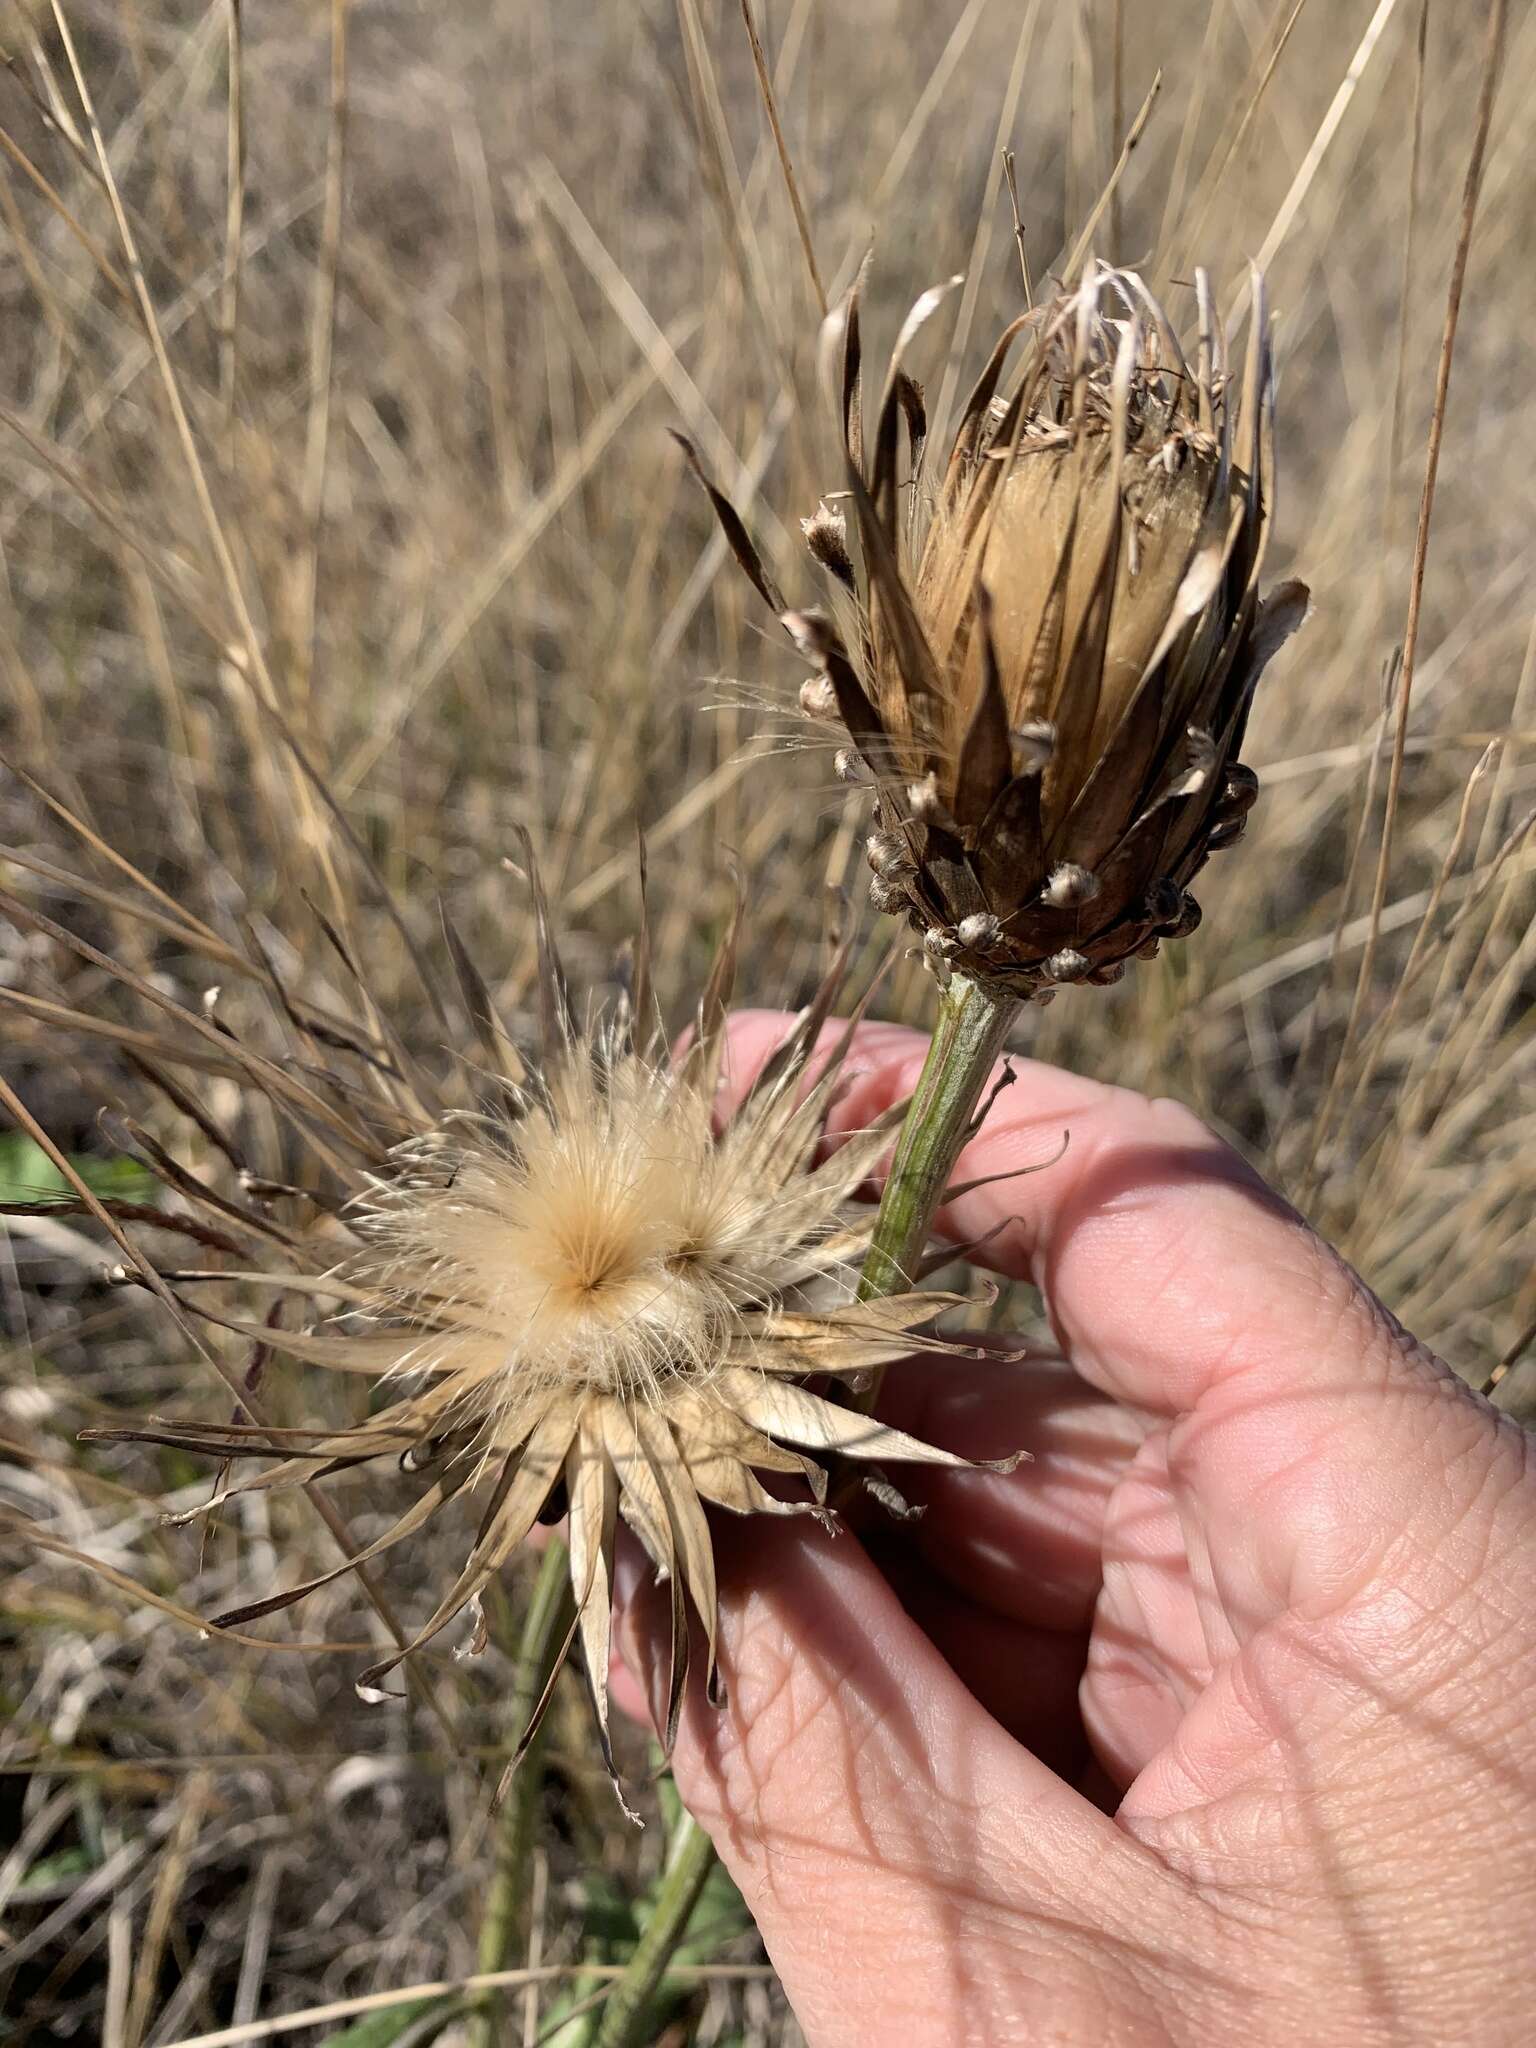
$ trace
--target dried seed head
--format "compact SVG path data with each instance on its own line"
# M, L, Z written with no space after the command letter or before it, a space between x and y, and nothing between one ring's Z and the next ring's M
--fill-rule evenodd
M841 782L851 785L867 784L871 779L868 769L857 752L850 748L839 748L833 756L834 773Z
M1228 769L1222 800L1223 814L1245 816L1256 801L1259 791L1258 777L1244 763L1232 763Z
M902 897L914 922L948 932L983 912L998 919L1002 941L983 978L1024 996L1040 989L1053 959L1079 953L1094 970L1140 955L1149 938L1186 920L1181 896L1210 852L1232 841L1256 784L1236 758L1258 674L1306 611L1299 584L1259 597L1267 513L1272 384L1263 282L1255 278L1244 362L1231 362L1213 319L1209 280L1196 273L1202 336L1186 351L1139 276L1099 266L1074 291L1026 313L1001 336L961 415L954 442L930 479L920 469L926 423L911 375L893 364L882 414L846 448L863 565L861 629L846 648L823 619L809 634L803 613L784 615L789 632L821 661L837 663L839 705L889 812L924 826L913 845L922 884ZM1165 877L1181 893L1168 917L1147 915L1148 892ZM865 417L856 387L842 393L844 418ZM904 331L904 346L934 302L927 294ZM902 488L902 432L914 489ZM761 589L758 558L737 548Z
M1200 794L1210 783L1216 764L1216 748L1210 733L1191 727L1186 734L1182 771L1170 780L1167 793L1171 798Z
M921 780L909 785L906 794L912 817L921 823L947 831L954 830L954 820L941 792L936 774L931 772Z
M1187 937L1197 929L1203 920L1203 912L1201 906L1192 894L1186 892L1183 897L1181 909L1168 935L1175 938Z
M813 608L800 611L787 611L782 616L782 622L799 652L814 663L824 665L829 653L837 647L837 636L828 619L818 610Z
M1150 886L1143 900L1142 913L1144 922L1157 928L1170 927L1183 911L1183 892L1178 883L1171 878L1165 876L1157 878Z
M869 896L872 906L880 913L890 913L906 908L909 900L908 893L899 880L892 877L877 874L870 877Z
M888 1119L822 1155L824 1117L840 1086L839 1055L812 1071L817 1032L797 1027L733 1109L717 1103L737 928L724 941L688 1044L634 1043L626 1016L578 1030L536 883L546 1062L535 1074L511 1048L467 953L454 952L466 1006L444 1059L437 1029L420 1058L394 1035L310 1029L299 992L278 991L277 1060L202 1026L157 1041L158 1057L248 1095L251 1129L287 1125L296 1157L312 1143L312 1186L354 1181L322 1232L297 1188L282 1188L265 1272L222 1235L229 1287L208 1272L187 1307L280 1357L376 1382L351 1425L331 1422L332 1403L316 1404L311 1427L284 1428L289 1455L213 1496L304 1485L371 1459L385 1459L410 1489L404 1515L355 1561L365 1562L413 1534L456 1495L482 1494L481 1529L467 1563L410 1643L356 1681L363 1698L380 1699L399 1659L466 1618L468 1655L483 1642L482 1592L537 1522L569 1515L572 1584L605 1750L608 1619L616 1510L695 1610L712 1662L717 1617L704 1502L763 1517L822 1512L828 1476L807 1451L880 1461L965 1462L811 1392L807 1379L851 1380L900 1355L950 1349L921 1331L954 1297L922 1293L856 1304L853 1283L875 1212L852 1199L890 1143ZM230 1459L275 1457L265 1428L223 1421L123 1431ZM317 1306L308 1328L295 1316L247 1318L250 1290L270 1286L276 1301ZM232 1625L292 1603L337 1571L219 1618ZM302 1095L285 1058L294 1032L307 1036ZM831 1012L841 967L811 1001L810 1016ZM240 1214L230 1195L206 1190L208 1215ZM270 988L274 969L262 958L241 988ZM678 1606L673 1658L686 1660L688 1619ZM145 985L125 968L117 978L130 995Z

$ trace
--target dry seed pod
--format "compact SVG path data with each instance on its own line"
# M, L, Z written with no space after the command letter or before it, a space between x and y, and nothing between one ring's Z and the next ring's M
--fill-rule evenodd
M1113 981L1105 970L1191 928L1199 913L1186 889L1209 853L1238 837L1258 783L1236 757L1259 672L1306 612L1305 587L1289 582L1261 601L1258 586L1269 509L1272 381L1262 281L1256 278L1243 368L1228 370L1204 273L1197 275L1201 333L1193 365L1138 276L1096 267L1081 285L1005 329L964 409L941 476L931 485L920 472L926 429L921 393L899 356L940 295L924 295L899 340L871 437L865 436L857 289L823 329L823 359L845 429L846 480L862 557L859 642L851 651L820 613L787 613L736 513L706 484L739 561L805 651L818 660L873 791L880 829L905 832L912 867L881 890L920 929L950 942L929 953L1001 992L1030 997L1060 980ZM1022 359L1006 390L1003 373L1017 345ZM898 473L903 441L912 490Z

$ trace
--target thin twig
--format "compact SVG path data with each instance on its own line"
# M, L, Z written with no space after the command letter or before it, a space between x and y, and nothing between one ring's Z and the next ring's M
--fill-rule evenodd
M422 1982L386 1991L350 1997L234 2027L223 2028L167 2043L165 2048L248 2048L246 2044L411 2002L462 1995L488 1989L521 1987L533 1982L553 1983L569 1977L622 1977L625 1966L588 1963L564 1963ZM692 1982L769 1981L775 1974L771 1966L759 1964L674 1965L673 1975Z
M317 599L332 396L332 373L346 165L347 107L347 39L349 0L332 0L329 110L324 205L310 339L306 433L301 488L301 514L304 536L295 637L297 676L294 696L302 716L314 669Z
M1397 0L1380 0L1360 40L1346 72L1271 225L1259 253L1229 315L1229 325L1236 325L1248 308L1252 275L1264 275L1272 266L1276 254L1283 245L1395 11Z
M226 211L223 262L218 304L219 378L226 437L227 459L234 460L233 440L239 377L238 340L242 275L245 157L242 0L228 0L227 47Z
M742 16L750 42L760 92L769 123L819 312L825 319L829 303L817 264L809 223L783 132L772 82L748 0L740 0Z
M482 1975L494 1976L506 1970L509 1955L525 1934L529 1859L536 1830L542 1784L542 1747L545 1731L541 1728L525 1752L498 1816L495 1868L479 1932L476 1958ZM568 1631L572 1606L569 1553L564 1543L551 1537L525 1614L507 1720L512 1743L519 1743L541 1697L560 1646ZM504 2004L492 1986L477 2000L470 2038L475 2048L496 2048L509 2022Z
M1371 925L1357 975L1356 987L1334 1078L1341 1074L1353 1049L1371 982L1379 945L1380 923L1388 892L1393 842L1401 795L1432 520L1457 333L1501 61L1508 0L1491 0L1482 84L1464 187L1460 223L1449 285L1409 587L1384 819L1370 912ZM1326 1128L1327 1105L1319 1124Z

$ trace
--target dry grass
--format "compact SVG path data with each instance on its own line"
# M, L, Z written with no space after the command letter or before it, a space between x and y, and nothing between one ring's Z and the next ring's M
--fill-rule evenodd
M632 909L633 831L648 832L660 960L681 988L726 909L725 847L753 879L753 998L797 998L814 972L822 917L807 872L860 886L856 815L815 749L752 765L789 716L800 671L742 595L666 427L683 424L791 583L796 523L836 474L813 379L817 301L735 0L441 10L382 0L326 12L290 1L249 10L233 68L228 5L80 0L67 13L123 213L115 214L50 6L7 8L0 284L0 637L6 750L187 909L226 929L241 914L319 961L306 893L349 903L397 1023L431 1037L405 951L276 729L279 719L335 792L420 946L438 946L437 889L515 1007L534 968L524 889L500 864L527 825L583 966L600 979ZM1455 350L1390 846L1380 861L1395 672L1484 47L1467 9L1432 8L1420 61L1421 0L1183 0L1126 12L1123 72L1114 65L1116 0L775 1L761 21L820 280L834 292L874 238L873 351L921 286L958 269L969 279L925 366L940 414L1018 285L999 145L1012 143L1031 271L1043 278L1077 237L1159 65L1162 90L1096 237L1177 303L1196 259L1237 299L1262 250L1278 324L1281 481L1272 569L1312 583L1317 615L1266 684L1247 752L1266 782L1246 847L1209 870L1205 930L1111 992L1071 993L1026 1027L1042 1055L1185 1098L1237 1139L1348 1251L1403 1319L1480 1381L1536 1315L1527 1220L1536 1056L1530 1024L1536 629L1529 606L1536 486L1519 426L1535 207L1518 123L1536 83L1536 17L1516 15L1486 157ZM347 1661L200 1639L189 1619L264 1582L273 1541L294 1573L330 1559L320 1524L251 1507L207 1546L160 1528L139 1487L193 1496L185 1462L78 1450L76 1430L127 1410L217 1404L133 1298L97 1283L102 1237L87 1221L23 1217L3 1249L5 1505L41 1522L4 1597L6 1911L0 1958L18 2042L73 2038L138 2048L315 2004L470 1974L493 1849L479 1760L498 1757L508 1652L431 1672L441 1718L358 1707ZM534 1868L538 1953L568 1963L612 1887L643 1889L660 1845L617 1829L578 1723L553 1729L548 1845ZM102 1089L143 1108L131 1069L32 1016L9 1017L5 1074L61 1143L88 1152ZM103 903L14 861L4 880L28 901L185 987L186 958ZM796 2038L767 1985L739 1972L688 1994L692 2039L759 2043ZM5 840L112 891L121 880L13 775L0 791ZM90 999L94 974L21 925L0 925L4 980ZM374 1639L356 1595L333 1588L304 1610L305 1638ZM391 1572L390 1599L418 1612L428 1557ZM927 995L916 973L891 987L889 1008L920 1019ZM703 1961L754 1962L726 1919ZM361 1489L347 1507L365 1533L378 1505ZM184 1611L144 1608L126 1578ZM495 1640L515 1641L515 1587Z

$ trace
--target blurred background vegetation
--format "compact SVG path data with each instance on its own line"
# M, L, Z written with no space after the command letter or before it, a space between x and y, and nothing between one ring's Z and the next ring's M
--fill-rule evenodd
M530 991L534 944L514 830L532 832L574 968L600 992L635 913L635 830L645 830L663 979L681 999L730 902L729 848L749 879L748 998L795 1002L815 973L832 887L862 895L860 812L792 711L802 669L734 573L667 428L683 425L745 511L787 590L809 589L796 522L838 478L815 370L816 294L776 155L738 0L489 0L453 11L414 1L11 0L0 17L0 719L5 887L194 1000L207 974L116 913L117 853L217 930L246 917L289 966L327 976L308 899L327 860L357 870L276 724L279 718L389 885L419 946L441 947L440 894L514 1012ZM821 280L834 296L872 246L867 322L876 359L918 290L956 271L967 279L916 364L941 422L1021 291L1001 152L1012 148L1031 275L1049 279L1092 214L1146 96L1157 92L1092 247L1140 268L1182 325L1200 262L1234 310L1260 257L1277 325L1280 474L1270 571L1312 584L1316 614L1264 684L1246 751L1265 787L1244 846L1208 871L1203 931L1109 991L1071 991L1019 1034L1041 1056L1192 1102L1339 1242L1402 1318L1477 1383L1518 1356L1535 1312L1527 1158L1536 1110L1530 813L1536 786L1535 487L1526 381L1536 203L1520 121L1536 83L1536 15L1514 9L1470 243L1394 807L1387 803L1426 452L1485 52L1484 9L1427 0L758 0L756 14ZM604 1980L643 1926L668 1831L617 1819L571 1686L544 1754L541 1824L505 1928L484 1929L508 1834L489 1817L524 1586L509 1582L486 1657L433 1670L442 1717L360 1707L348 1658L209 1641L135 1590L202 1612L330 1560L319 1522L255 1496L207 1539L159 1526L159 1496L190 1504L206 1481L179 1455L79 1448L77 1430L131 1409L209 1413L216 1399L137 1298L100 1278L111 1247L87 1220L48 1212L58 1169L17 1129L0 1135L1 1267L0 1984L10 2040L173 2044L329 2003L336 2013L284 2038L329 2043L591 2040ZM3 1075L98 1187L152 1203L156 1185L102 1135L96 1105L143 1095L120 1051L61 1035L36 1006L6 1014ZM649 2019L655 2039L763 2044L798 2040L730 1886L717 1873L689 1948ZM26 922L0 919L0 985L90 1002L105 979ZM399 934L355 879L372 980L405 1036L433 1037ZM450 1990L489 1955L557 1973L487 2016ZM286 1630L361 1645L377 1622L343 1581ZM885 1013L923 1021L929 991L911 967L881 997ZM433 1540L390 1575L403 1610L433 1577ZM351 1527L367 1535L380 1507L362 1481L346 1497Z

